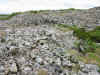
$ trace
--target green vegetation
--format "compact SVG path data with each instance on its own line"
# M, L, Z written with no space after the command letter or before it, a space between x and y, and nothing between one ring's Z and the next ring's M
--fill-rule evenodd
M17 12L10 14L1 14L0 16L0 20L7 20L13 17L14 16L19 15L17 14L27 13L28 12L36 14L41 13L47 13L51 10L29 10L31 11L21 12ZM71 10L78 10L80 9L70 8L68 9L62 9L58 11L62 11L66 13L66 11Z
M90 40L94 42L100 42L100 26L97 27L93 30L89 31L85 31L85 29L83 28L79 28L75 26L71 27L69 27L73 30L74 30L75 35L80 39L86 40Z
M4 16L2 17L6 16L5 17L10 15L6 14L0 14L0 17Z
M28 11L28 12L36 14L44 12L48 12L50 10L30 10L32 11Z
M76 25L72 26L71 26L60 24L61 25L57 25L62 28L67 29L69 28L69 30L73 30L74 31L74 35L78 37L78 39L81 39L81 42L77 42L75 43L79 48L80 44L84 47L84 48L83 52L80 53L76 50L70 50L70 52L67 52L73 55L77 55L77 56L79 60L85 62L83 63L87 63L96 64L100 66L100 45L96 43L100 43L100 26L97 26L94 30L88 31L87 31L83 28L78 28ZM83 55L84 52L85 55Z
M77 10L74 8L70 8L67 10Z
M28 12L36 14L38 13L38 11L34 11L32 10Z
M10 14L1 14L0 16L0 20L7 20L13 17L14 16L24 13L28 13L27 12L36 14L39 13L44 12L48 12L50 10L39 10L35 11L32 10L25 12L17 12Z
M77 10L81 10L81 9L69 8L67 9L60 9L60 11L65 11L65 12L69 10L73 10L71 11Z
M60 24L55 24L56 27L60 30L64 32L70 31L71 30L68 25Z
M65 52L73 56L74 55L78 60L83 62L87 64L96 64L100 66L100 48L99 48L95 50L95 53L91 52L88 52L85 56L80 53L76 50L68 50Z
M1 14L0 16L0 20L7 20L13 17L14 16L15 16L22 13L23 12L15 12L17 13L7 14Z
M89 32L90 38L92 40L96 42L100 42L100 29L96 29L94 30Z
M90 64L96 64L100 66L100 48L98 49L97 50L96 48L95 53L89 52L84 56L78 56L79 59L85 63Z
M89 33L84 30L86 29L82 28L79 28L75 26L71 26L73 27L69 27L73 30L74 30L74 35L78 37L80 39L86 40L90 39Z
M100 30L99 29L100 27L96 27L95 29L91 31L87 31L83 28L79 28L75 26L71 27L70 27L73 31L74 29L74 35L78 37L78 38L82 40L82 45L84 46L85 52L95 52L96 48L98 47L96 43L100 42Z

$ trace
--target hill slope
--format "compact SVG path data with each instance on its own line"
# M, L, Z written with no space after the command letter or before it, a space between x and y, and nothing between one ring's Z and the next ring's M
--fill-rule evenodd
M99 15L100 10L98 6L97 8L93 8L88 10L75 10L69 9L69 10L43 11L33 11L21 13L16 13L9 15L5 15L3 19L1 20L0 21L0 67L0 74L3 75L100 75L100 67L97 65L100 65L100 59L99 61L100 53L100 48L93 53L91 52L84 55L84 53L80 52L80 49L85 51L86 47L93 50L94 42L91 45L91 40L87 38L91 36L86 35L86 38L84 35L88 32L83 29L83 30L77 28L75 29L73 25L75 24L79 27L94 28L99 25L100 19L99 21L100 16ZM80 36L75 36L75 32L78 35ZM87 41L85 43L86 44L83 44L83 41ZM100 36L96 36L98 39L96 40L100 40L99 39L98 37ZM82 37L86 39L84 40L82 38L77 37ZM100 32L99 28L97 32ZM95 35L96 33L92 31Z
M61 10L53 10L49 11L51 10L44 11L46 10L42 11L32 11L21 13L15 13L10 15L9 18L9 20L8 18L4 19L6 20L0 22L2 25L3 23L6 24L4 23L9 24L26 25L30 25L35 24L35 25L48 24L61 24L74 25L78 25L80 27L94 28L95 26L100 25L100 15L99 17L100 13L100 7L96 7L94 8L93 8L85 10L74 9L74 10L69 9ZM6 19L7 19L8 19L7 21Z

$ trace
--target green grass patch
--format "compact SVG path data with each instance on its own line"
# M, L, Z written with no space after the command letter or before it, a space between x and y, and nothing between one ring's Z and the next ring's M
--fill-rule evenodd
M56 24L57 26L61 28L65 28L71 30L75 31L74 32L75 37L76 36L80 39L84 40L90 43L91 42L97 42L95 43L100 42L100 26L97 26L94 30L88 31L87 31L83 28L79 28L75 25L71 26L63 24Z
M17 14L22 14L22 12L15 12L17 13L7 14L1 14L0 16L0 20L7 20L13 17L14 16L19 15Z
M79 28L75 26L71 26L73 27L69 27L73 30L74 30L75 35L80 39L86 40L90 40L96 42L100 42L100 26L97 27L93 30L89 31L85 31L85 29L83 28Z
M5 16L10 16L7 14L0 14L0 17Z
M91 31L87 31L83 28L79 28L75 26L71 26L73 27L69 27L73 30L74 30L74 35L78 37L78 38L82 40L83 43L82 44L84 47L86 53L89 52L95 52L96 48L98 47L96 43L98 43L99 42L100 44L100 27L96 27L95 29Z

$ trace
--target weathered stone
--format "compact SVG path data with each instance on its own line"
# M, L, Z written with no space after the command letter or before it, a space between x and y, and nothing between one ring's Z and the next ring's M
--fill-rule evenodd
M94 28L95 26L95 21L93 18L90 18L95 14L91 11L92 12L87 11L87 10L79 14L75 13L79 11L71 12L73 11L67 12L62 17L60 13L63 11L52 11L47 13L49 14L36 14L26 13L18 15L14 17L5 23L11 24L13 24L9 26L12 28L8 28L7 33L5 40L6 41L0 41L0 73L2 73L2 75L95 75L100 75L99 71L99 67L97 65L89 64L84 64L86 63L81 62L77 59L76 55L72 55L66 52L73 49L77 49L77 46L74 44L76 41L80 41L73 35L73 31L69 30L68 31L64 31L54 25L55 24L72 24L70 25L76 24L81 27L82 25L80 24L87 24L86 26L90 27ZM16 25L14 24L18 25L15 29L11 26ZM90 13L92 13L91 17L88 17L86 15L90 16ZM83 15L84 13L84 17L79 15ZM53 13L58 13L56 14L51 14ZM94 26L94 27L92 27L92 23ZM85 22L88 21L89 23ZM83 50L85 50L81 48L83 47L80 48ZM82 21L79 20L81 19ZM92 21L93 19L93 23ZM0 22L1 24L1 20Z
M0 66L0 73L4 73L5 69L4 66Z
M65 11L59 11L61 10L52 11L54 10L47 12L48 11L44 11L44 13L41 12L37 14L33 13L28 13L30 12L21 14L15 16L9 20L5 21L0 21L0 24L4 25L8 25L12 24L10 25L16 25L14 24L19 25L29 26L34 24L35 25L51 24L61 24L72 25L76 25L80 27L84 27L88 29L92 29L99 25L100 25L100 21L99 20L100 16L98 16L100 11L98 8L91 8L93 9L83 10L67 10L67 13L65 9ZM48 14L45 14L46 13Z
M41 64L42 62L43 64L43 59L39 57L37 59L36 57L36 62Z
M17 73L18 70L17 67L16 63L12 63L9 68L10 70L10 72Z

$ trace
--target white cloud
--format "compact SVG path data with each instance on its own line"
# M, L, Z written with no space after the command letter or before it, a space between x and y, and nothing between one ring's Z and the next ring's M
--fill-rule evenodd
M59 9L74 8L80 8L80 9L93 7L96 6L100 6L100 0L8 0L8 1L4 3L3 4L1 0L0 5L0 12L3 13L8 13L20 11L34 10L47 9Z

